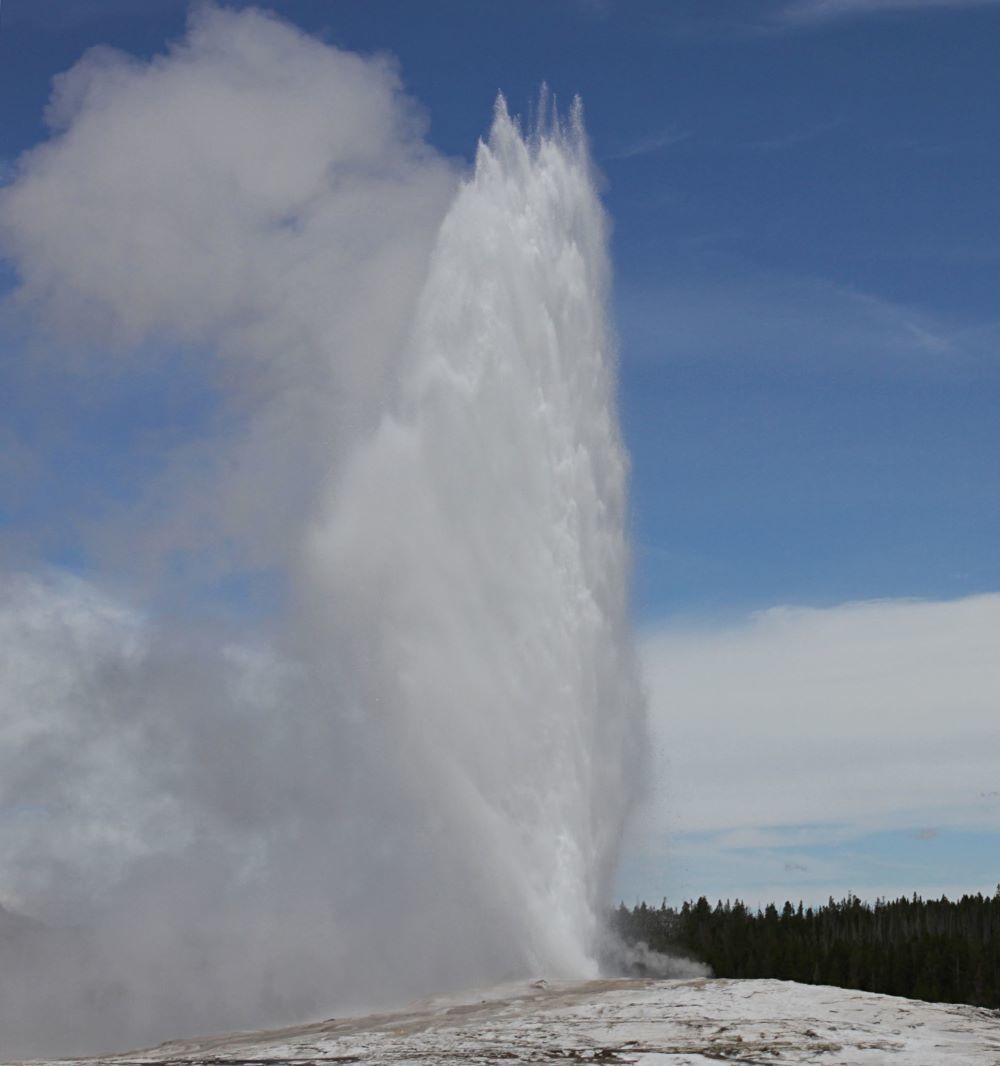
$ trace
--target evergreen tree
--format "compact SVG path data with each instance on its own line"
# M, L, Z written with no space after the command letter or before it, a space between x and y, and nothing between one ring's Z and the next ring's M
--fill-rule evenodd
M763 911L751 912L741 900L717 902L714 908L704 896L675 910L664 900L657 909L642 903L630 910L622 904L611 916L612 925L626 942L643 941L656 951L697 957L710 965L717 977L774 978L860 989L934 1001L962 1002L1000 1010L1000 884L994 896L967 895L955 902L945 899L924 901L918 896L868 904L853 895L815 909L786 901L780 911L771 903Z

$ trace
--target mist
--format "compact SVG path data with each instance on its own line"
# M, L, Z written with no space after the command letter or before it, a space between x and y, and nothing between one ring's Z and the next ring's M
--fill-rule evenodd
M4 574L0 588L0 904L0 938L15 925L0 973L0 1053L19 1057L101 1051L203 1032L281 1023L521 976L593 976L622 830L643 781L644 701L628 622L627 457L618 429L607 237L578 102L563 118L544 100L538 127L525 132L500 100L471 172L427 145L425 118L387 57L358 57L312 39L267 13L199 7L183 40L149 62L97 48L56 81L47 117L51 138L22 157L0 197L0 247L20 279L5 311L37 337L26 360L72 349L98 379L197 368L211 385L217 416L165 452L155 474L128 503L109 501L93 538L95 564L84 575L37 567ZM205 611L206 590L218 576L261 576L278 591L271 609L236 620Z

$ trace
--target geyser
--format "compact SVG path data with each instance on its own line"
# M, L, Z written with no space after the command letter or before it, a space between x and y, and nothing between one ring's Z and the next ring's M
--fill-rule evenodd
M6 579L0 625L6 723L0 754L7 817L0 821L0 901L43 922L17 938L17 971L0 955L0 1055L79 1053L229 1027L253 1027L524 975L592 975L621 834L641 776L644 714L628 620L627 465L617 423L606 223L595 189L579 104L525 134L501 100L471 174L459 179L426 144L390 66L325 47L267 15L201 7L186 40L148 66L100 52L63 77L54 105L54 139L22 160L16 180L0 194L3 247L19 271L25 313L152 358L173 343L211 355L225 417L173 453L139 518L111 513L105 543L125 545L121 555L230 552L230 566L281 584L283 606L249 630L207 621L197 586L159 613L155 585L142 611L121 590L133 573L106 552L86 581L53 574Z
M389 411L330 493L328 509L310 536L310 574L323 574L316 607L336 649L345 649L359 716L389 733L427 821L422 845L435 853L428 890L450 894L469 924L451 952L464 980L534 971L581 975L592 971L598 924L640 761L641 703L630 641L627 608L628 553L625 535L625 461L616 421L614 351L607 318L608 277L604 218L593 188L579 103L564 130L558 123L525 138L499 99L489 142L479 145L473 177L462 186L441 228ZM489 950L469 946L484 919L492 926Z

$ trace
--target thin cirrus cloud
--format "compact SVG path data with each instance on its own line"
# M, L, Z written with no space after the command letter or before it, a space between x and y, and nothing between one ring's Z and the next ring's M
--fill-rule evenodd
M723 278L672 278L653 289L623 284L619 292L618 307L628 351L635 357L678 360L729 360L734 354L751 352L767 365L814 366L820 359L826 369L864 369L866 373L894 370L935 371L952 365L961 358L975 358L988 341L943 325L927 312L818 278L798 277L777 273L747 272ZM815 337L824 338L818 351Z
M647 135L626 143L605 157L612 160L625 160L655 154L672 145L686 140L690 137L690 133L673 127L669 127L655 133Z
M798 147L821 138L828 133L844 125L843 117L839 117L803 128L748 142L742 147L762 152L776 152Z
M794 26L810 26L845 19L880 15L888 13L920 9L959 9L985 6L995 4L998 0L793 0L780 9L777 19L784 24Z

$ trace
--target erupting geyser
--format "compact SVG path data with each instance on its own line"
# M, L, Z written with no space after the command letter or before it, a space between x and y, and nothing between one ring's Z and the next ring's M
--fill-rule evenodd
M524 137L500 98L489 142L479 146L473 177L462 186L441 228L389 411L351 463L310 543L328 583L322 590L339 632L334 646L347 649L360 717L378 719L411 781L412 801L427 815L417 868L432 854L427 891L453 896L460 927L450 935L452 961L465 981L533 971L578 976L592 972L598 927L639 767L642 706L629 634L625 524L626 465L616 420L614 347L609 328L605 221L594 191L579 103L568 121Z
M421 124L389 64L336 51L266 15L199 6L186 39L149 64L99 51L61 78L50 111L53 139L25 157L0 199L0 236L21 278L21 305L64 335L136 354L113 373L191 373L191 351L213 371L215 414L170 455L131 520L111 511L124 560L147 559L145 611L103 589L105 574L5 578L0 627L6 723L0 754L5 801L19 816L0 820L0 901L40 920L17 934L18 967L0 967L0 1054L81 1053L225 1028L254 1027L516 977L593 975L620 838L642 771L644 709L628 623L627 464L617 422L606 222L596 194L579 104L525 134L499 99L491 133L465 178L424 143ZM211 623L196 576L180 587L150 577L194 556L210 574L220 556L251 584L263 572L280 604L250 626ZM128 567L108 587L128 587Z

